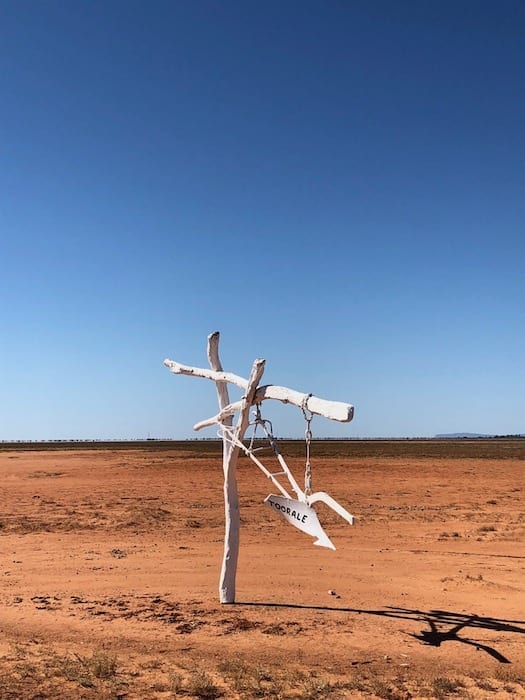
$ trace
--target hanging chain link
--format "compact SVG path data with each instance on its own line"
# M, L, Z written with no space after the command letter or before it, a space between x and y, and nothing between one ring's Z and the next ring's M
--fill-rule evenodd
M305 495L309 496L312 492L312 479L310 457L310 451L312 438L311 423L313 419L313 415L307 408L308 399L313 395L309 394L304 399L301 406L302 411L306 424L305 436L306 452L305 474L304 489Z

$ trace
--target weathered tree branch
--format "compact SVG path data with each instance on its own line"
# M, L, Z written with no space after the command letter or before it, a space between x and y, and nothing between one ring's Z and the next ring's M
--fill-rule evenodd
M169 368L172 373L206 378L216 382L229 382L245 390L247 386L247 380L232 373L221 371L209 370L211 369L187 366L172 360L166 359L164 361L164 365Z
M314 414L323 416L331 420L342 422L348 422L352 420L354 413L354 407L350 404L322 399L309 394L305 394L285 387L274 385L267 385L258 388L252 404L258 404L267 399L274 399L286 404L289 403L298 407L303 407ZM204 368L191 367L166 359L163 364L174 373L205 378L222 383L229 382L243 389L247 388L248 381L233 373L211 370ZM198 423L194 429L198 430L204 427L218 423L239 410L241 401L221 407L221 411L217 416Z
M222 373L223 370L219 355L219 348L220 332L214 332L208 336L208 342L207 351L209 363L213 371ZM216 381L216 385L218 397L219 407L222 412L230 403L227 382L221 381ZM232 425L232 420L228 421L224 420L227 425Z
M221 603L231 603L235 601L236 579L236 573L239 550L240 522L240 515L238 489L236 477L236 459L232 451L233 446L223 437L223 465L224 483L223 487L225 516L225 526L224 549L219 585L219 598ZM219 344L220 334L216 332L208 336L207 354L210 366L215 372L222 372L223 370L219 355ZM223 410L230 402L227 382L216 381L219 408ZM233 420L232 415L230 414L224 418L224 425L231 427Z
M234 437L237 444L229 444L225 465L225 477L224 486L226 525L225 548L219 589L220 603L235 603L236 573L238 556L240 523L238 493L236 477L236 467L239 451L238 445L241 443L249 423L249 412L258 383L264 371L265 360L259 359L254 362L247 385L245 397L241 402L237 423L234 429ZM224 448L227 440L223 438Z
M341 422L348 422L352 420L354 413L354 407L350 404L322 399L309 394L305 394L285 387L273 385L266 385L259 388L256 394L255 403L259 403L267 399L273 399L278 400L286 404L289 403L298 407L303 407L314 414L323 416L329 419Z

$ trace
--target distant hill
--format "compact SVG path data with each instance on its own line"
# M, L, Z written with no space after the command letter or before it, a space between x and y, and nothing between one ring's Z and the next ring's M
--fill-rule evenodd
M487 438L494 437L494 435L473 433L463 432L465 433L461 433L439 434L435 435L435 438L448 439L471 438Z
M464 433L436 434L434 437L437 439L452 439L473 438L471 439L480 438L484 438L488 439L493 438L504 438L508 439L513 438L525 438L525 434L511 434L507 435L493 434L488 434L468 433L466 432Z

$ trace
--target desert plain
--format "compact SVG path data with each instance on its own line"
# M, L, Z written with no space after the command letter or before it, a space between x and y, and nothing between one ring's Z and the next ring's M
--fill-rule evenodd
M287 524L263 502L275 489L246 457L239 459L238 474L242 525L235 605L221 605L217 599L224 533L221 444L210 440L173 443L2 445L0 451L0 699L7 700L57 698L354 698L494 698L525 698L525 439L442 441L314 441L312 448L313 488L329 492L356 517L352 528L322 504L315 508L337 551L312 546L312 538ZM300 483L304 467L303 445L291 442L281 446Z

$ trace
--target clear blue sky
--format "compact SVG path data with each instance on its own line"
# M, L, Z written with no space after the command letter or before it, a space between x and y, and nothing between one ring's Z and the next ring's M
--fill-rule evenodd
M268 360L264 381L356 404L355 422L343 426L320 418L312 424L315 436L422 436L459 431L498 433L525 432L525 91L525 4L520 1L256 1L9 0L0 7L0 231L1 251L0 439L193 437L192 424L217 412L212 382L172 375L161 365L165 356L189 364L206 365L206 334L221 330L224 368L246 376L256 356ZM304 429L298 408L265 405L279 435L301 435Z

